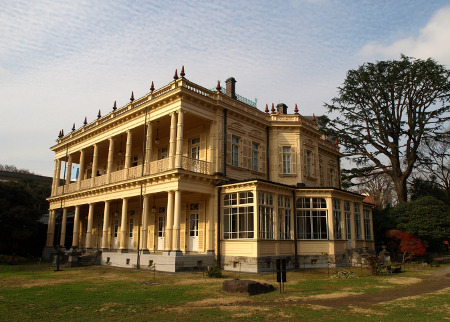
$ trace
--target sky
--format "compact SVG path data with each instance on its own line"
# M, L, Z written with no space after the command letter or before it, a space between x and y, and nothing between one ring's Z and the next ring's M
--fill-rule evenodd
M11 165L47 176L53 176L54 156L51 150L61 129L69 133L74 122L79 128L86 117L89 122L95 120L99 109L107 115L116 100L119 107L128 103L132 90L137 98L148 93L152 80L157 89L171 82L175 70L184 65L187 79L207 88L214 88L219 80L223 83L230 76L237 80L236 93L252 100L257 99L259 109L264 110L266 104L286 103L291 114L296 103L302 115L320 115L326 113L324 105L337 95L337 89L343 82L348 70L357 68L365 62L399 58L402 53L408 56L426 59L430 57L450 68L450 1L433 0L351 1L328 0L268 1L129 1L1 0L0 5L0 164Z

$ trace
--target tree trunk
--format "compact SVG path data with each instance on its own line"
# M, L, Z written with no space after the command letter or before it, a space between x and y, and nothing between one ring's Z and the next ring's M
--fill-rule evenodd
M399 203L403 202L407 202L407 187L406 178L398 177L396 177L395 174L392 178L397 196L398 201Z

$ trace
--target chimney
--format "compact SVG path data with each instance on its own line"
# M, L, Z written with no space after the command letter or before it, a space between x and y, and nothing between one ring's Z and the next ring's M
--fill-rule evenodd
M235 78L231 77L225 81L226 85L226 95L232 98L236 99L235 86L236 81Z
M279 114L287 114L287 110L288 106L283 103L278 103L276 107L278 115Z

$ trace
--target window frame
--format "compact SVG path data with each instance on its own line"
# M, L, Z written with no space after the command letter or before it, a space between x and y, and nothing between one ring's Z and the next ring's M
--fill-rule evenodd
M231 164L232 166L239 167L240 155L240 150L241 138L235 135L232 135L231 142Z
M283 174L287 174L288 175L293 174L292 163L292 147L290 146L282 146L282 168ZM288 149L288 152L285 150Z
M237 192L224 194L223 201L223 233L222 235L224 240L241 239L254 239L254 195L252 191L243 191L241 192Z
M259 170L259 150L260 144L255 142L252 142L252 171L254 171L258 172Z
M341 223L342 219L341 200L333 198L332 200L333 208L333 215L334 235L334 239L337 240L343 240L342 228Z
M297 240L329 240L328 212L326 199L319 197L300 197L296 199L296 214Z
M278 214L279 240L292 240L291 227L291 220L292 210L291 197L283 195L278 195Z

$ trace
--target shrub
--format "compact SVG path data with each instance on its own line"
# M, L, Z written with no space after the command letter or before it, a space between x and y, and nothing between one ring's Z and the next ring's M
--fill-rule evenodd
M221 267L217 265L212 265L214 266L209 266L207 271L206 274L208 277L212 277L219 278L223 277L222 271Z
M356 279L359 277L354 273L344 269L340 269L342 270L338 270L337 273L334 274L330 276L330 279Z
M378 256L374 255L368 255L366 259L368 266L372 274L372 275L377 276L375 275L380 275L381 271L380 268L382 267L383 263L379 258Z

